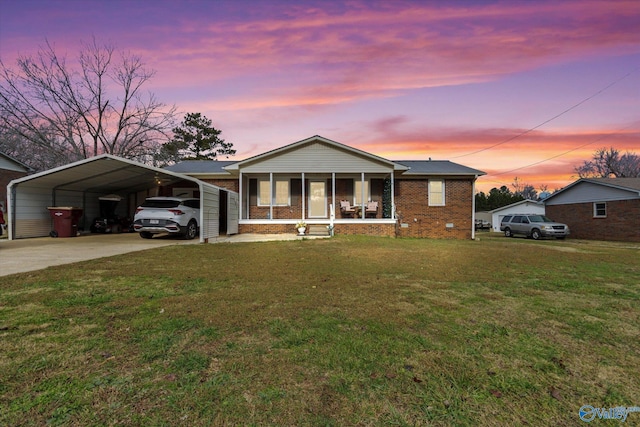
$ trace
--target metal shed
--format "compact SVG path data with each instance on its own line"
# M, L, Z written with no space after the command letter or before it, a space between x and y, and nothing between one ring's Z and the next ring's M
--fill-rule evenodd
M101 155L11 181L8 187L8 203L9 239L15 239L48 236L52 228L48 206L71 206L83 209L83 214L78 226L88 231L90 221L100 213L98 198L107 194L114 194L123 198L117 209L117 214L133 217L136 208L146 197L158 195L159 189L178 186L182 189L187 186L200 194L200 242L207 242L209 238L219 237L220 230L227 234L234 234L238 232L238 205L238 194L189 176L146 165L108 154Z

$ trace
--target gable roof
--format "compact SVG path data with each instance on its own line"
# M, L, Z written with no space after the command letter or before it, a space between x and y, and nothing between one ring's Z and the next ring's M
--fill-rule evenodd
M331 140L318 135L239 161L199 160L189 160L165 167L166 170L193 175L219 175L228 176L233 172L238 171L241 167L289 152L311 144L319 142L354 155L386 165L391 169L398 171L407 176L418 176L422 175L439 176L449 176L453 175L464 176L478 176L485 175L485 172L445 160L414 160L392 161L352 147Z
M490 213L494 213L498 212L519 206L520 205L527 205L531 204L540 206L544 206L543 202L529 199L525 199L520 201L504 206L489 211Z
M640 178L582 178L568 185L562 189L552 194L544 200L546 202L555 197L568 191L582 183L587 183L619 190L632 192L640 196Z
M13 170L21 172L30 172L34 169L4 153L0 151L0 169L4 168L1 164L5 163L9 165L13 165L13 167L7 170Z
M272 150L266 152L235 163L226 167L227 170L238 170L241 166L291 151L312 143L321 142L340 150L346 151L374 161L380 162L388 165L396 170L407 170L406 166L400 165L389 160L355 148L331 140L318 135L316 135L309 138Z

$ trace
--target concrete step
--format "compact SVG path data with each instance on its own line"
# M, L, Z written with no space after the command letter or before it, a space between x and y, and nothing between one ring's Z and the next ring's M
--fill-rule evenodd
M307 229L307 233L308 235L317 236L327 236L329 235L329 231L326 225L308 225Z

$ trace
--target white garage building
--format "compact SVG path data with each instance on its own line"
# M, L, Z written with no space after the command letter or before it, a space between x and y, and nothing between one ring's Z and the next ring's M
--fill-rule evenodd
M9 239L16 239L49 236L52 229L52 221L48 207L72 207L82 209L83 213L77 228L88 231L93 220L100 215L99 197L114 194L121 197L115 213L122 217L133 217L136 208L147 197L161 195L168 196L186 193L200 198L200 242L205 242L222 234L236 234L238 230L238 194L189 176L146 165L112 155L104 154L11 181L8 187L8 209Z
M491 214L492 231L500 232L500 224L502 220L506 215L521 214L536 214L545 215L545 206L543 202L526 199L488 212Z

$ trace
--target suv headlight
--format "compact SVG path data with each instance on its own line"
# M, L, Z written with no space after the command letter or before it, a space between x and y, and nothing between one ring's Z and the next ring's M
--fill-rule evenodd
M553 230L553 227L552 226L544 225L540 227L542 228L540 229L547 230Z

